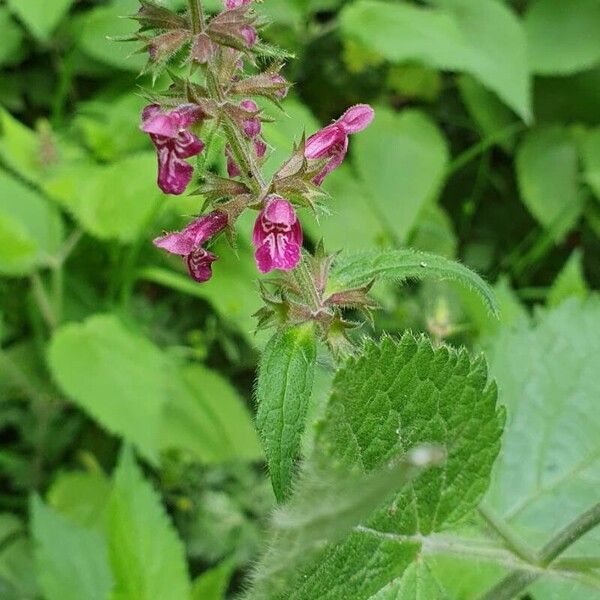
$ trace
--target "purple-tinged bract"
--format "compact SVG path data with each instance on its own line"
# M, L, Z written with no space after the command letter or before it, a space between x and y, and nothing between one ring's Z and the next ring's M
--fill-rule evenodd
M158 162L158 185L164 193L178 195L183 193L191 180L193 173L193 167L183 160L200 154L204 148L204 143L187 129L203 117L202 111L195 105L182 105L170 111L163 111L157 104L147 106L143 111L141 129L148 133L157 150Z
M276 270L290 271L296 267L300 261L303 238L302 229L293 206L286 200L279 196L272 195L267 200L267 204L260 213L255 223L252 240L256 250L255 257L258 268L261 273L266 273Z

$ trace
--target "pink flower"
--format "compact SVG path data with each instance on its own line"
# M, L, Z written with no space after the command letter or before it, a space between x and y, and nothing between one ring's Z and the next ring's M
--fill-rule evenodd
M348 109L341 118L309 137L305 146L305 158L310 159L329 159L322 171L314 179L314 184L320 185L326 176L342 163L348 150L348 135L364 130L374 118L374 110L369 105L359 104Z
M254 138L260 134L261 130L261 122L259 118L255 117L250 117L243 120L243 130L247 137ZM241 101L240 107L245 110L254 113L258 111L259 109L256 103L249 99Z
M245 5L251 4L252 0L225 0L224 4L226 9L229 10L235 9Z
M219 258L205 249L202 245L222 231L228 225L228 217L225 212L217 210L199 217L181 231L167 234L154 240L154 245L171 253L184 257L191 277L198 282L204 282L209 280L212 274L212 263Z
M171 111L163 111L156 103L143 108L141 129L148 133L157 150L158 162L158 185L163 192L177 195L182 194L192 178L193 167L183 160L199 154L204 148L204 143L196 136L188 131L189 127L203 117L202 111L195 105L182 105Z
M279 196L273 195L267 199L267 203L258 216L254 228L252 240L256 250L255 257L258 268L261 273L267 273L277 269L287 271L294 269L300 261L303 238L302 230L293 206L286 200Z

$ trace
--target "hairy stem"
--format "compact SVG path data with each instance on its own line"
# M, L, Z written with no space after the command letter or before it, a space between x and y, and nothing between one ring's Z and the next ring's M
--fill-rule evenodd
M189 8L192 26L193 33L197 34L204 30L205 26L205 22L204 13L201 0L188 0L188 4Z

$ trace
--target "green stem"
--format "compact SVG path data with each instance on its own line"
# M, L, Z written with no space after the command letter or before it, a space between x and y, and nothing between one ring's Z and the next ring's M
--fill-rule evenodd
M48 327L52 330L57 326L57 320L51 303L49 300L48 295L38 272L34 272L31 276L30 281L31 279L32 290L34 298L42 316Z
M541 569L545 569L569 547L587 533L600 524L600 502L569 524L545 545L539 553L537 564ZM526 590L542 574L518 569L508 575L484 595L480 600L510 600L520 593Z
M205 22L203 8L200 0L188 0L193 33L197 34L204 30L205 26Z
M521 538L514 533L507 523L486 506L480 504L479 512L486 522L491 528L502 540L507 548L513 552L517 556L523 560L530 563L536 564L538 558L534 550L527 545Z

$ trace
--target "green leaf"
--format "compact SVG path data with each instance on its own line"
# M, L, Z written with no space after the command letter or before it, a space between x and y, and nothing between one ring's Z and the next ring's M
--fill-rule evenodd
M401 243L405 242L420 213L428 202L435 200L443 183L449 156L446 141L434 122L423 113L415 110L407 110L399 114L382 107L377 107L375 120L367 130L352 139L353 157L364 186L370 210L378 216L383 226Z
M123 450L114 477L114 486L109 509L109 554L115 580L115 587L111 600L189 600L191 593L184 548L160 501L160 497L150 484L144 480L141 472L129 450Z
M225 462L229 460L258 460L262 458L262 451L248 411L242 399L230 383L216 372L199 365L181 367L172 373L172 393L165 411L162 423L161 448L177 448L189 453L197 460L203 462Z
M589 291L583 270L583 255L580 249L576 249L571 255L550 288L547 300L547 305L551 308L557 306L567 299L573 297L584 299L589 295Z
M566 129L560 126L550 126L531 130L527 133L518 149L516 157L516 167L520 191L522 199L531 213L541 225L550 230L556 240L560 240L581 214L583 203L583 197L579 184L577 145Z
M600 126L584 134L581 151L581 156L583 163L585 180L591 188L598 200L600 200Z
M545 75L565 75L588 69L600 62L600 37L597 33L600 29L600 6L596 0L570 0L567 4L561 0L536 0L529 5L524 22L528 42L530 62L534 72Z
M570 299L551 311L539 312L531 326L518 329L503 329L493 341L490 350L491 371L497 379L502 402L506 403L509 417L503 442L503 448L496 465L487 503L520 535L533 547L540 547L566 525L598 501L597 482L600 477L600 442L597 404L600 393L600 299L593 297L586 301ZM600 532L595 530L580 539L572 550L578 556L597 555Z
M35 191L0 169L0 273L5 275L20 276L27 275L37 268L48 265L52 257L58 250L62 242L63 234L63 224L61 216L55 208Z
M102 472L92 472L74 471L60 474L54 481L47 494L47 502L56 511L81 527L98 529L103 531L106 524L108 499L111 491L110 482Z
M506 5L496 0L430 0L435 8L418 7L403 3L390 3L379 0L360 0L345 7L341 14L342 33L395 62L419 61L437 68L468 73L496 94L526 121L531 119L531 95L525 34L518 18Z
M112 589L113 581L109 565L106 541L103 535L97 532L88 530L72 522L68 519L56 513L42 502L39 497L33 496L31 504L32 533L37 546L35 554L38 579L46 600L80 600L84 598L91 600L105 600Z
M136 445L147 459L157 461L162 413L168 398L169 371L167 359L151 342L126 328L114 315L94 315L82 323L71 323L63 326L54 333L48 352L48 361L53 376L65 394L109 431L122 436Z
M0 156L4 164L16 172L27 181L36 182L39 178L41 157L40 144L37 134L12 116L8 111L0 106Z
M224 561L216 567L202 573L194 582L192 588L192 600L225 600L225 596L234 565L231 561Z
M366 252L360 253L344 253L336 260L331 275L330 285L333 291L362 286L374 279L378 279L396 281L400 283L410 279L420 280L430 278L445 280L453 280L476 292L491 313L497 314L498 310L494 293L487 283L478 275L466 267L460 264L435 255L408 249L398 249Z
M77 32L79 36L78 43L82 51L92 58L116 68L138 72L143 68L148 59L142 54L134 54L140 44L114 41L120 36L126 36L135 32L138 28L134 21L123 17L135 14L139 8L139 2L135 0L114 0L106 5L95 8L86 12L83 17Z
M35 598L39 596L39 589L36 579L32 542L26 535L26 526L14 515L10 513L0 513L0 590L3 600L22 600L26 598Z
M276 334L269 342L261 358L256 392L257 406L256 424L264 446L274 491L279 502L283 501L289 494L293 476L295 462L299 454L308 406L312 390L316 355L316 333L312 323L285 330Z
M34 36L43 40L47 40L57 25L67 13L74 0L45 0L41 2L38 0L7 0L9 8L14 12Z
M327 472L342 483L337 499L341 520L331 519L332 532L318 519L320 511L331 508L335 491L321 492L326 502L313 501L290 513L297 518L296 536L306 536L323 546L356 519L363 524L339 543L327 546L310 565L297 571L289 560L268 560L274 548L282 553L295 546L286 538L271 537L270 549L256 571L262 585L276 586L269 598L312 599L368 599L402 574L415 558L425 536L460 522L473 510L486 490L493 462L499 450L504 413L496 408L496 387L488 383L485 361L481 358L472 360L464 350L459 352L443 347L434 350L428 340L407 334L398 342L386 337L381 343L368 342L358 357L350 360L336 375L329 404L317 431L315 450L308 463L307 470L316 467L319 474ZM376 481L409 450L428 443L440 445L448 455L444 465L429 469L402 489L398 480L389 489L399 489L392 501L385 502L387 493L378 493L377 510L368 517L361 512L372 512L370 492ZM301 478L291 502L301 505L302 482ZM287 523L285 505L274 522ZM345 487L357 482L366 477L354 492ZM260 587L255 597L265 597ZM394 478L388 471L388 481Z
M23 34L21 29L12 18L7 7L2 6L0 9L0 29L3 35L3 42L0 48L0 65L11 65L16 62L21 58L21 51L23 44Z
M469 113L481 131L484 138L493 139L498 139L498 145L508 152L512 151L515 141L513 136L499 138L503 133L515 126L517 119L514 113L508 108L493 94L471 77L466 75L458 78L458 86L463 101Z
M73 215L86 231L101 239L117 239L124 242L131 242L137 238L156 205L164 197L156 185L155 177L156 169L156 156L154 152L142 152L125 158L108 165L99 165L89 162L69 162L57 169L43 184L45 191L63 207Z

